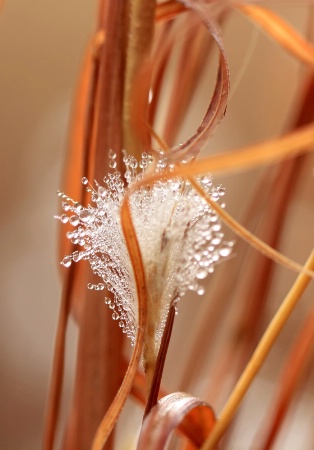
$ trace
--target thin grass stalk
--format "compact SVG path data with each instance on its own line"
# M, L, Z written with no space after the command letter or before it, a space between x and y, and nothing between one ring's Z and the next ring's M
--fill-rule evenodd
M294 345L284 366L278 384L278 391L276 400L272 404L267 415L268 418L262 426L257 436L256 442L262 442L259 446L259 450L269 450L274 444L283 424L292 401L297 394L296 390L304 379L305 373L313 363L314 318L314 307L304 322L301 327Z
M275 341L289 318L295 307L300 300L303 293L311 279L305 272L314 270L314 250L309 257L304 267L304 272L300 273L296 281L278 310L265 332L243 373L228 400L214 428L209 437L201 448L203 450L213 450L223 435L229 425L241 402L259 370L272 348Z
M143 124L148 118L148 100L150 84L150 66L151 48L153 39L155 16L156 0L130 0L129 11L129 32L126 51L126 62L124 86L123 113L123 144L130 154L134 155L138 161L143 149L149 147L149 136Z
M169 310L167 319L161 342L157 358L155 367L154 374L147 401L144 414L144 418L149 414L150 410L154 407L157 402L160 386L161 381L167 353L172 331L174 321L175 313L175 307L176 306L172 305Z
M70 309L71 292L73 285L73 279L75 275L74 268L71 268L68 274L63 290L63 292L59 314L55 344L49 395L47 406L47 415L45 425L43 440L43 450L53 450L60 410L61 398L63 382L65 356L66 338L66 332Z

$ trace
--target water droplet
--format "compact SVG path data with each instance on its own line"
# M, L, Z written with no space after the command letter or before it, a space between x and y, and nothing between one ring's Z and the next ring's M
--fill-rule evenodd
M88 289L90 290L94 289L94 285L92 283L88 283L87 286Z
M74 205L75 210L78 212L83 209L83 207L79 202L75 202Z
M202 270L198 272L196 276L198 279L202 279L206 278L206 277L208 273L206 270Z
M225 257L230 255L232 251L231 247L226 246L224 247L223 247L218 250L220 255L220 256Z
M110 303L111 305L111 299L107 297L106 296L104 300L105 304L109 305Z
M62 264L66 267L67 267L71 266L72 260L70 256L66 257L65 257L62 262Z
M105 187L99 186L98 189L98 193L101 198L105 198L106 197L108 193L107 189L103 188Z
M203 296L205 292L205 288L202 286L200 286L197 291L197 294L201 296L202 294Z
M62 215L61 215L60 219L63 224L64 222L64 224L68 222L69 220L68 216L64 214Z
M66 211L70 210L71 207L69 203L65 202L63 202L62 205L63 210Z
M79 220L78 216L74 215L70 217L69 221L71 225L76 226L79 224Z
M88 179L85 177L84 176L81 180L83 185L87 185L88 183Z
M181 186L181 182L177 181L173 181L171 184L172 190L175 191L179 190Z
M111 148L108 153L109 158L111 159L115 159L117 155L116 154Z
M112 314L113 321L114 320L118 320L119 319L119 315L115 310Z
M117 162L113 160L109 162L109 167L115 169L117 166Z
M94 217L91 212L87 210L84 210L80 212L79 216L82 222L86 223L90 223L90 222L94 221Z
M79 251L74 251L72 255L73 256L73 260L74 262L78 262L82 257Z
M201 179L201 181L202 185L207 186L212 184L212 180L210 176L203 176Z

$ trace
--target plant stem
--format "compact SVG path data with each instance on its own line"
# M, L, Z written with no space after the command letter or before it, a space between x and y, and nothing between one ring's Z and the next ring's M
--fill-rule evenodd
M175 311L175 307L173 304L170 308L167 319L162 339L155 366L149 394L145 410L144 417L145 418L152 408L157 402L160 385L165 362L166 357L171 336L174 321Z
M149 59L154 30L155 12L156 0L130 0L129 34L127 46L124 90L123 113L123 126L124 146L130 154L139 159L142 151L141 147L147 140L148 135L147 130L143 130L143 121L147 120L148 110L148 95L150 86Z
M259 370L272 348L274 343L298 302L311 279L306 273L302 272L299 276L275 315L268 327L250 360L238 382L230 396L212 432L200 450L213 450L229 425L241 402ZM314 270L314 252L313 250L304 267L308 270Z

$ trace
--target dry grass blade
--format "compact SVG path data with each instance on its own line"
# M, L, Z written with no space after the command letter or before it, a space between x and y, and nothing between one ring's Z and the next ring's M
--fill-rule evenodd
M83 91L79 92L79 121L75 123L73 146L72 151L73 157L68 166L69 183L79 183L82 190L79 173L74 181L70 178L77 165L89 179L101 179L109 165L107 151L111 148L119 149L122 145L121 116L124 75L125 41L125 2L119 0L110 3L104 0L99 1L98 29L89 53L90 61L87 67L91 73L87 73ZM103 303L89 292L83 295L86 291L85 283L88 271L87 266L82 269L77 266L74 270L84 277L76 276L76 286L71 298L72 306L79 323L79 338L74 393L63 448L65 450L74 448L78 450L90 448L93 437L101 420L112 401L121 383L120 362L122 350L123 336L111 319ZM113 436L105 445L108 450L112 448ZM84 202L85 194L81 193L76 199ZM81 295L76 295L79 290ZM119 154L117 158L119 164ZM117 22L120 26L116 27Z
M310 277L305 272L314 269L314 252L313 250L304 267L304 272L299 275L296 281L278 310L265 332L242 375L227 402L211 434L202 447L202 450L213 450L228 427L242 400L267 356L279 334L299 301L303 293L310 281Z
M168 155L170 159L188 159L196 156L204 147L207 143L209 138L224 117L226 111L229 93L229 77L230 79L228 64L223 43L218 26L215 19L205 5L193 2L189 0L184 0L182 3L188 8L195 13L210 33L218 47L220 55L219 60L219 67L213 95L211 101L203 119L196 133L183 143L171 149Z
M172 331L175 313L175 307L176 306L172 305L169 310L167 319L156 362L152 383L147 401L145 410L144 417L149 413L151 409L157 402L160 386L163 371L167 353Z
M99 51L104 41L104 35L102 31L99 31L88 47L86 55L78 84L77 92L74 105L71 129L69 151L67 157L64 185L63 189L70 197L82 203L84 194L82 189L81 178L87 174L87 156L90 145L93 117L93 100L97 86L98 81ZM63 228L60 234L60 260L66 254L70 253L72 244L67 238Z
M69 154L67 160L67 167L65 181L65 191L73 198L83 201L82 187L80 180L85 171L92 123L92 115L91 106L97 83L97 71L99 50L104 41L104 36L101 30L89 45L79 83L74 110ZM61 399L66 341L66 330L70 309L78 320L80 315L73 301L74 293L78 292L78 268L73 266L68 271L63 271L64 279L64 286L59 315L53 363L51 384L47 410L47 417L43 448L52 450L56 429ZM65 237L65 233L60 233L60 252L62 257L73 250L73 244Z
M66 331L70 309L71 290L73 285L74 269L72 266L67 276L62 296L57 328L57 332L55 340L55 345L50 388L47 409L47 413L43 441L43 450L53 450L61 399L63 379L65 352Z
M199 193L217 213L224 222L237 234L246 241L252 246L271 259L276 262L288 268L297 272L301 272L304 270L303 266L286 257L279 252L274 249L258 238L252 233L240 224L234 219L222 208L207 195L198 183L191 178L188 178L193 186ZM306 271L307 275L314 278L314 271Z
M276 401L272 405L267 415L268 419L258 435L257 442L263 442L259 447L262 450L269 450L274 442L282 425L297 387L300 383L308 366L312 363L313 353L314 327L314 307L309 316L301 328L298 337L282 372L281 378L278 384L279 390ZM270 428L267 432L268 422L270 424Z
M265 165L273 164L287 158L308 152L313 151L314 145L314 125L311 124L289 133L279 138L255 145L236 150L231 153L226 153L219 155L197 160L191 164L178 166L166 177L171 178L175 176L192 176L211 172L224 171L224 173L238 172L247 169L251 169Z
M160 22L170 20L177 16L180 13L185 11L186 7L182 4L179 3L175 0L170 0L164 2L157 5L156 9L156 13L155 17L157 22Z
M162 132L163 138L170 147L174 142L184 118L189 109L190 102L195 91L195 89L206 65L211 48L208 34L204 28L197 23L192 27L190 14L185 16L185 20L183 28L187 30L186 34L179 53L177 66L174 70L174 74L173 86L175 87L170 94L170 98L167 117L165 121L165 125ZM189 55L189 65L186 64L187 55Z
M274 13L269 10L256 5L240 4L239 3L234 6L241 12L263 28L267 33L285 49L294 56L302 61L312 69L314 68L314 48L311 43L302 38L297 31Z
M146 284L144 270L139 246L132 220L128 200L128 195L126 195L121 208L121 219L122 227L133 268L136 283L138 300L138 329L134 351L122 384L114 400L102 421L97 431L92 448L94 450L101 450L103 447L115 424L130 391L134 378L136 374L142 351L146 318Z
M197 446L201 445L208 434L215 424L215 417L213 411L210 406L201 400L184 393L173 393L161 399L155 407L151 411L144 421L140 435L137 450L163 450L168 438L175 429L181 424L180 430Z
M130 154L134 155L139 161L142 150L148 143L147 131L142 123L147 120L148 112L148 99L150 83L150 66L149 62L151 46L153 37L155 16L155 0L131 0L129 7L129 26L126 53L127 53L125 74L123 108L123 144Z

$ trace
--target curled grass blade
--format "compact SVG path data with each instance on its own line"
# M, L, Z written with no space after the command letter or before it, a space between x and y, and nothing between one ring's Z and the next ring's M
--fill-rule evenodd
M306 273L314 269L314 252L313 250L304 267L304 271L300 274L266 330L243 373L228 400L213 430L200 450L213 450L228 427L246 393L267 356L278 336L300 299L311 279Z
M203 401L184 393L174 393L162 398L158 403L151 411L144 421L140 435L137 450L159 450L163 449L171 433L180 425L180 430L198 447L204 440L215 424L215 417L212 408Z
M237 9L251 20L259 25L263 30L286 50L298 59L306 64L312 69L314 68L314 49L313 45L301 36L293 27L288 24L281 18L271 11L265 8L256 5L242 4L238 3L233 6Z
M183 29L186 30L179 51L177 64L174 70L173 88L170 93L169 105L167 109L167 117L162 131L163 139L167 142L169 146L173 145L184 118L189 111L189 106L195 92L195 89L206 67L212 48L212 41L208 35L207 31L199 22L196 18L191 17L191 14L186 14ZM189 64L187 64L187 56L189 59Z
M92 450L101 450L112 430L117 420L125 402L132 386L133 381L137 371L142 351L146 318L146 283L142 259L138 242L132 220L128 200L128 194L126 194L121 209L121 219L122 227L133 268L137 288L138 304L138 327L136 341L132 356L122 384L114 400L102 421L98 429L93 442Z
M218 47L219 53L219 66L213 95L211 101L203 119L198 128L197 132L183 143L171 149L168 155L170 159L188 159L196 156L204 147L207 143L209 138L216 128L224 116L226 111L229 93L229 83L230 75L222 38L220 34L219 28L210 10L206 8L206 4L198 3L188 0L182 0L182 4L187 8L195 13L210 33Z

